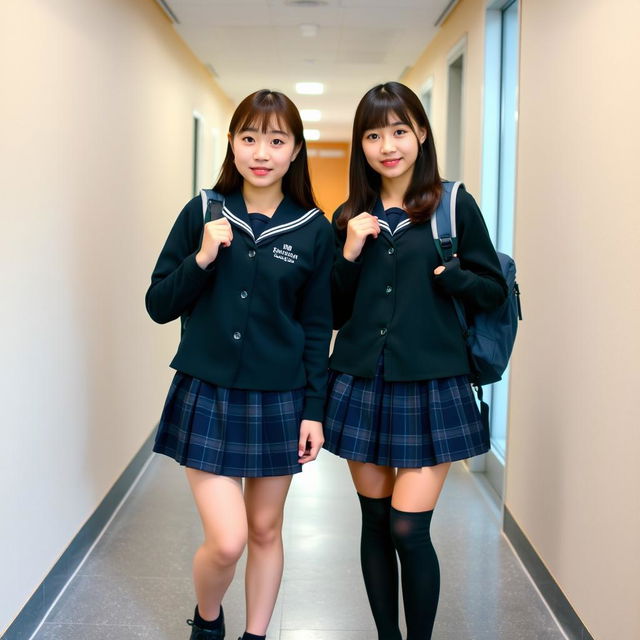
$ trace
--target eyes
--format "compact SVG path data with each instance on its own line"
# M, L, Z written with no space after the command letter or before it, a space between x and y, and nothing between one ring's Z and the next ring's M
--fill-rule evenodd
M241 136L240 140L244 143L248 145L257 143L255 137L247 134L242 136ZM286 141L280 138L273 138L269 140L270 144L274 146L281 146L286 144Z
M392 134L394 137L399 138L404 136L410 133L412 131L407 127L398 127L393 129ZM371 131L366 133L364 139L370 141L377 141L381 139L381 134L375 131Z

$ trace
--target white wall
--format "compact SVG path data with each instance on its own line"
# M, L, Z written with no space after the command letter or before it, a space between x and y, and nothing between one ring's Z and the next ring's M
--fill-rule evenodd
M153 265L172 221L191 193L192 113L194 109L205 116L205 172L213 183L211 127L218 127L223 144L231 104L176 35L164 15L151 0L9 0L3 3L0 25L0 177L0 271L3 283L0 328L2 350L0 485L0 632L8 626L112 485L157 422L170 377L168 363L176 343L178 328L154 326L144 311L144 295Z

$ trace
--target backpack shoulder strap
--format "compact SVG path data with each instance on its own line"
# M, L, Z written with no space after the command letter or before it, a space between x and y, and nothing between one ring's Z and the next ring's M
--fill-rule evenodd
M456 212L456 203L458 190L461 186L465 187L462 182L457 182L443 181L441 199L436 209L431 218L432 233L437 251L444 263L448 262L457 251Z
M431 218L431 228L437 252L444 263L450 261L458 248L456 228L456 205L457 193L460 186L464 186L462 182L443 181L441 199ZM466 340L468 329L463 306L457 299L451 298L464 335Z
M222 210L224 202L224 196L213 190L209 189L202 189L200 195L201 195L203 211L203 223L205 224L210 221L219 219L223 217Z

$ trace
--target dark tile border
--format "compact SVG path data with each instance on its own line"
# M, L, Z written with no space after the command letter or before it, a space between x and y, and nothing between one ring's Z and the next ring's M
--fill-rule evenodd
M58 561L6 631L0 640L28 640L31 636L54 601L112 515L151 454L155 428L126 468L79 532L74 538Z
M504 510L503 531L515 550L542 596L552 611L564 631L571 640L594 640L560 588L505 505Z

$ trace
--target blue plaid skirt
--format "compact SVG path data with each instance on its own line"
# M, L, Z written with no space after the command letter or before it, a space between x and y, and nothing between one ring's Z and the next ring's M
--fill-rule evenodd
M259 477L288 475L302 471L298 461L298 441L304 401L304 389L289 391L260 391L222 388L181 373L177 372L171 385L159 424L153 451L172 457L182 465L225 476L240 477Z
M479 412L467 375L432 380L405 382L386 382L383 376L383 359L380 358L374 378L360 378L334 371L330 371L329 390L324 427L325 448L333 453L350 460L402 468L418 468L467 458L487 452L490 447L489 434L482 424Z

